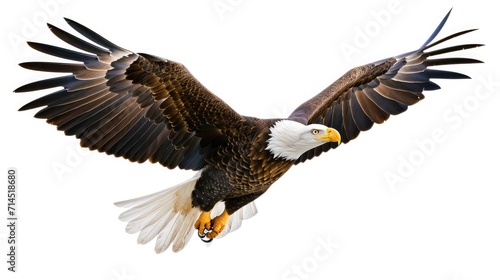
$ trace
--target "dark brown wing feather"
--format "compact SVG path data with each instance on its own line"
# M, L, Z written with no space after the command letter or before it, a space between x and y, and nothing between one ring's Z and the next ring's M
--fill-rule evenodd
M62 89L35 100L23 106L20 110L44 107L34 116L46 119L68 135L74 135L81 140L82 146L129 159L135 162L142 162L148 160L159 163L170 168L201 169L206 162L205 157L210 148L228 142L227 138L237 134L244 119L197 81L182 64L150 55L133 53L110 42L86 27L67 19L68 24L93 43L83 40L49 24L52 32L62 40L85 52L75 51L44 44L29 42L30 46L39 51L76 62L72 63L32 62L19 64L31 70L66 73L70 74L63 76L34 82L18 88L14 92L22 92L61 87Z
M451 71L428 69L430 66L473 63L480 63L481 61L465 58L432 58L433 56L481 46L481 44L472 44L460 45L429 51L428 49L453 38L467 33L474 30L468 30L454 34L433 43L429 44L439 32L445 23L450 13L448 13L431 36L420 49L397 56L355 68L351 70L320 93L301 105L288 118L305 124L316 123L323 124L335 128L341 133L342 143L347 143L357 137L361 131L369 130L374 123L382 123L392 115L396 115L406 111L407 107L416 103L424 98L423 91L440 89L440 86L429 80L438 78L451 79L459 79L470 78L465 75ZM297 160L296 164L303 162L331 149L338 147L337 143L327 143L305 153Z

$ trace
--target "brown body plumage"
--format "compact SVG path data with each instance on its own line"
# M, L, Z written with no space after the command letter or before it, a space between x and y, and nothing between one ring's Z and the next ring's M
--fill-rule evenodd
M150 55L131 52L114 44L87 28L71 20L67 20L70 26L95 44L89 43L49 24L54 35L87 53L73 51L38 43L28 43L35 49L48 54L75 61L71 63L30 62L20 64L25 68L42 71L71 73L66 76L39 81L18 88L16 92L30 91L58 87L63 89L28 103L21 110L43 107L36 115L81 140L81 146L138 162L150 161L168 167L200 171L193 179L172 189L117 204L131 208L120 217L129 222L127 232L141 232L139 239L141 243L146 243L158 235L156 251L162 252L172 243L175 251L182 249L192 232L193 222L200 232L213 230L212 238L223 232L225 224L229 224L225 233L238 227L241 220L255 214L252 202L294 165L305 161L338 146L340 141L346 143L357 137L360 132L370 129L374 123L381 123L424 98L422 91L440 88L429 79L436 78L460 79L468 76L448 71L427 69L428 66L480 62L472 59L462 58L431 59L432 56L480 46L476 44L461 45L432 51L426 49L473 30L460 32L429 45L445 23L448 14L425 44L417 50L352 69L320 93L298 107L287 119L260 119L240 115L196 80L182 64ZM205 213L212 212L224 201L224 212L216 218ZM303 136L294 138L298 131L302 131ZM296 144L298 150L290 149Z

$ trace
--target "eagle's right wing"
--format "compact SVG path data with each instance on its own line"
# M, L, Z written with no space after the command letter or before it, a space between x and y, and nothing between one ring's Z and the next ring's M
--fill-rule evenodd
M19 87L15 92L33 91L51 88L62 87L62 89L35 100L23 106L20 110L27 110L44 106L35 116L55 125L67 135L74 135L81 140L82 146L138 162L150 161L159 163L167 167L199 170L205 165L204 158L211 145L226 141L226 135L232 133L233 126L244 120L241 116L197 81L182 64L150 55L131 52L116 45L84 26L74 21L66 19L69 25L93 43L78 38L52 25L48 26L54 34L67 43L83 51L79 52L45 44L29 42L30 46L39 51L58 57L74 61L73 63L45 62L29 62L19 64L24 68L41 71L69 73L69 75L38 81Z

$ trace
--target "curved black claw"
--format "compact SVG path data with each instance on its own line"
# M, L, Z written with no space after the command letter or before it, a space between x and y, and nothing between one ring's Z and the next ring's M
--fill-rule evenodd
M213 238L208 238L207 239L206 234L210 232L210 231L205 229L203 233L203 234L200 235L198 231L198 235L199 237L203 242L208 243L212 242Z

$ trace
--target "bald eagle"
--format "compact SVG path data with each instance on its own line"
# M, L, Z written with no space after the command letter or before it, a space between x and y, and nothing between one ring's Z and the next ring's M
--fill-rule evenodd
M70 19L65 21L86 39L80 38L49 24L49 28L57 37L81 51L76 51L40 43L28 42L29 46L41 52L74 62L27 62L19 65L27 69L68 74L59 77L33 82L17 88L15 93L62 87L21 107L20 111L43 107L35 115L80 140L81 146L141 163L147 160L167 167L198 171L193 178L174 187L141 197L116 203L117 206L131 208L120 214L120 219L127 222L126 232L139 233L138 242L144 244L157 237L155 249L158 254L171 246L174 252L181 250L195 231L206 242L238 228L243 220L253 216L256 212L254 200L260 196L290 168L355 139L361 131L369 130L374 123L381 124L392 115L397 115L424 98L423 91L440 89L431 79L462 79L470 77L459 73L428 68L434 66L482 62L474 59L436 56L481 46L481 44L462 44L438 49L434 48L444 42L474 30L459 32L432 43L448 19L451 9L427 41L416 50L351 69L321 92L295 109L288 118L274 119L262 119L241 115L206 88L181 63L147 54L133 52L116 45L88 28Z

